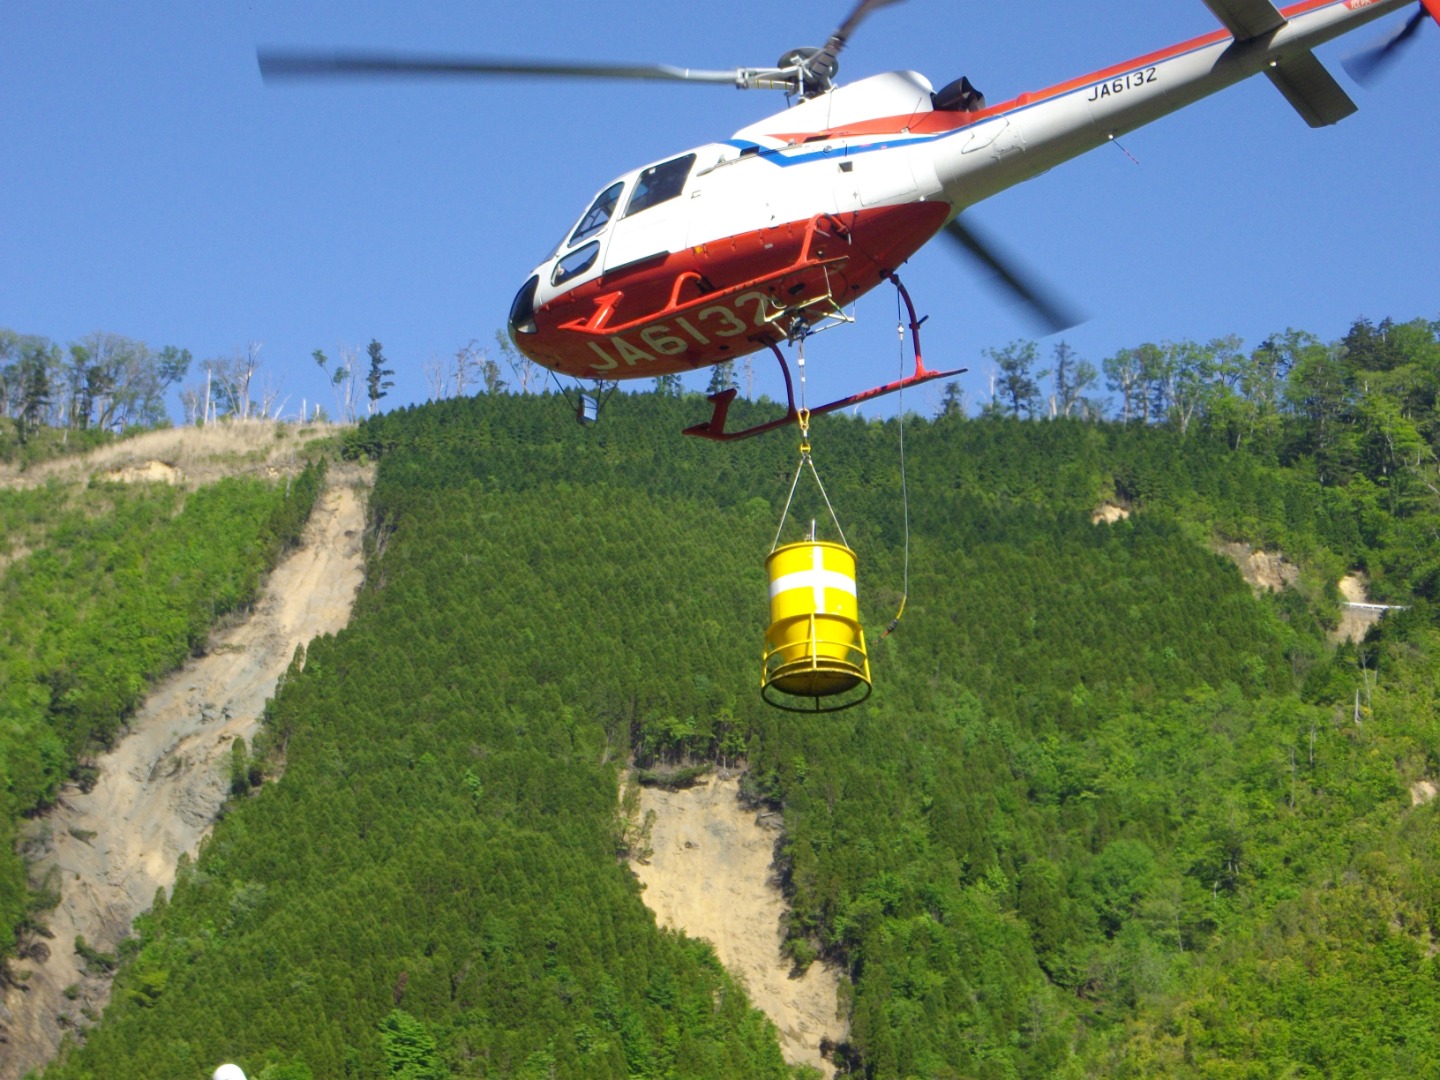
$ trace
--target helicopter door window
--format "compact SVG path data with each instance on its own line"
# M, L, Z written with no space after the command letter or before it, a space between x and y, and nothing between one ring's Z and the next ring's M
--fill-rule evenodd
M552 285L559 286L590 268L596 261L600 246L598 241L594 241L565 255L557 263L551 277Z
M597 197L576 228L569 240L569 245L573 246L603 230L613 216L624 188L624 182L620 181L610 186Z
M696 159L694 153L642 170L626 210L627 217L680 195Z

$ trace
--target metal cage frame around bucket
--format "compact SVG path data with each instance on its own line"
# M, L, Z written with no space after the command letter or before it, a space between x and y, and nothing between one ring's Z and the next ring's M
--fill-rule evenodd
M761 689L763 699L774 707L797 712L830 712L852 707L869 697L872 687L863 631L859 621L855 582L856 554L845 545L812 539L777 547L765 561L770 585L771 623L765 634Z

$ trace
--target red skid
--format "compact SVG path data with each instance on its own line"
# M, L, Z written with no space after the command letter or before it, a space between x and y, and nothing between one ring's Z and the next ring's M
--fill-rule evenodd
M737 388L731 388L706 398L715 406L710 420L683 430L683 434L723 442L747 438L797 423L800 413L791 397L787 412L780 418L736 432L728 432L724 430L729 407L738 393ZM965 373L966 368L943 371L921 370L903 379L858 393L808 410L812 417L854 405L930 381ZM786 368L787 391L789 388L789 374Z
M683 434L718 441L731 441L760 434L799 422L801 414L795 403L792 382L788 367L777 344L770 341L768 345L780 366L787 392L787 412L780 418L736 432L724 431L729 408L738 392L734 387L708 397L714 407L711 420L684 430ZM881 275L892 282L905 302L910 318L909 326L915 357L915 370L910 376L807 410L807 417L823 414L854 405L931 381L964 373L966 368L935 372L926 368L922 358L919 339L919 329L923 320L917 318L910 295L894 272L885 272Z

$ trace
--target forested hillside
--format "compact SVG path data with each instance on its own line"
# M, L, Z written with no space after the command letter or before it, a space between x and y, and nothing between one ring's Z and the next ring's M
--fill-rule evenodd
M1440 823L1421 782L1440 777L1435 460L1440 353L1431 327L1371 379L1358 351L1319 346L1292 369L1320 385L1326 363L1342 380L1328 397L1296 379L1140 423L950 414L907 422L910 599L895 634L880 634L899 606L905 571L897 423L826 416L813 427L816 461L860 561L860 594L877 686L870 702L844 714L809 716L770 711L756 693L767 597L763 571L796 457L783 435L720 447L678 437L704 403L664 393L615 396L595 428L576 427L557 398L495 394L404 410L361 425L347 451L378 458L367 585L348 629L299 655L270 712L263 752L285 772L234 806L167 902L141 922L105 1019L47 1077L192 1077L228 1058L261 1078L785 1076L773 1036L704 946L657 930L626 867L616 779L623 766L743 760L750 797L784 812L778 865L793 909L785 948L796 964L837 963L852 1034L834 1053L848 1074L870 1077L1431 1075L1440 1070ZM1280 546L1302 566L1299 589L1257 598L1213 544L1227 538ZM1360 647L1325 642L1338 613L1336 580L1363 568L1382 597L1400 604ZM1113 525L1091 523L1106 500L1132 511ZM795 517L826 516L811 494Z
M92 754L111 744L154 680L172 670L203 644L214 621L253 599L258 581L285 546L298 538L323 477L323 462L310 467L287 485L231 477L190 493L164 484L68 483L57 480L40 487L0 487L0 964L44 929L46 908L57 901L53 883L27 889L25 868L16 853L16 821L53 803L63 781L93 782Z

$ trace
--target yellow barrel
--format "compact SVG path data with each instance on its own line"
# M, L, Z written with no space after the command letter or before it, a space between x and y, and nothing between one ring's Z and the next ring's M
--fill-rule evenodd
M862 630L859 622L856 586L856 555L849 547L831 542L808 540L776 548L765 561L769 581L771 622L765 636L766 644L762 676L762 692L772 689L795 697L820 698L846 693L863 683L868 694L870 677Z

